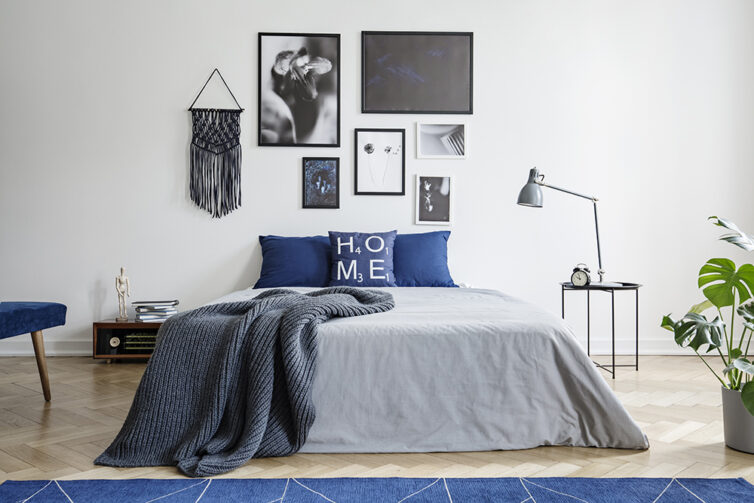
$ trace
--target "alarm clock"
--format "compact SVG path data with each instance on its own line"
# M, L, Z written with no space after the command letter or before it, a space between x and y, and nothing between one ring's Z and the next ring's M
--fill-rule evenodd
M587 264L579 263L573 270L571 277L571 282L574 286L579 287L583 287L590 284L591 280L589 275L590 271L586 265Z

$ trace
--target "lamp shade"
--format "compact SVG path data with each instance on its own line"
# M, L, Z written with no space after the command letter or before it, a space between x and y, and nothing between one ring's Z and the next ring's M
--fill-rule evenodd
M539 175L537 168L532 168L529 173L529 178L527 182L521 190L518 197L517 203L520 205L532 207L543 207L543 197L540 185L535 181Z

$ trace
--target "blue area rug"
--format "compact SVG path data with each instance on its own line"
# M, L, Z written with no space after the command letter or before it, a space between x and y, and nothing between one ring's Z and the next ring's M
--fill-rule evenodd
M754 487L743 479L685 479L637 478L608 479L588 478L463 478L457 479L365 478L291 479L155 479L54 481L8 481L0 485L0 502L31 502L91 503L96 502L172 503L195 502L323 503L406 502L410 503L467 502L562 503L584 502L593 503L720 503L754 501Z

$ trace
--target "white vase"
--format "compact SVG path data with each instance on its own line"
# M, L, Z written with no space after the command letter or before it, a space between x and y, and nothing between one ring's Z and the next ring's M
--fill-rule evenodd
M725 442L727 446L739 451L754 454L754 416L745 408L741 399L741 392L737 390L731 390L721 386L722 392L722 398Z

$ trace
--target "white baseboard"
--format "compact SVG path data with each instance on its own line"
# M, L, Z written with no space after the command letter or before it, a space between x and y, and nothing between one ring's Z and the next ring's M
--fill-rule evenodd
M92 356L92 340L52 340L44 342L47 356ZM639 340L639 355L693 355L692 351L678 347L669 337L661 339ZM0 356L30 356L34 354L30 338L17 337L13 339L0 341ZM616 341L616 355L634 355L634 340L622 339ZM591 350L592 355L606 355L611 353L609 340L592 341ZM585 341L580 342L585 348Z
M64 340L60 341L52 340L50 341L44 340L46 356L92 356L92 340ZM5 340L0 343L0 356L34 356L33 347L29 337L18 337L12 340Z
M676 345L672 338L665 338L661 339L655 339L639 340L639 355L688 355L695 356L692 350L680 347ZM634 355L634 350L635 340L616 340L616 355ZM611 346L610 341L600 340L591 342L591 354L597 354L604 355L611 354ZM580 341L585 348L585 341Z

